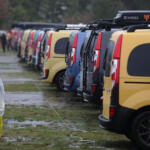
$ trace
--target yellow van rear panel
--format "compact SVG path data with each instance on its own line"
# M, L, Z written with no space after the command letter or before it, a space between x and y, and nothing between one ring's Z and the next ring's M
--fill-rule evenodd
M117 39L120 34L123 34L122 46L121 49L120 68L119 81L119 105L133 110L137 110L145 106L150 106L150 84L135 84L131 82L143 83L146 82L150 83L150 77L148 77L130 76L127 72L128 59L130 54L135 47L142 44L146 43L150 43L150 30L138 30L134 32L118 31L113 33L111 38L110 40L114 41L116 44ZM103 93L104 97L103 106L103 113L102 111L103 116L107 119L109 119L109 112L111 100L111 75L108 77L104 76L104 89ZM112 60L111 63L109 64L112 64Z
M55 32L53 31L52 39L51 44L51 48L50 57L46 62L45 60L44 66L44 70L49 70L49 74L47 79L43 79L44 82L48 82L52 83L54 79L56 74L61 71L66 69L65 54L56 54L54 51L55 45L58 40L62 38L67 38L67 37L69 38L71 34L74 30L73 31L71 30L60 30L62 31Z
M104 89L103 94L104 98L103 103L103 109L102 113L105 118L109 119L110 111L111 96L111 89L112 85L111 76L111 68L110 70L110 76L108 77L104 76ZM116 44L117 40L121 33L122 35L123 31L117 31L113 33L110 39L112 41ZM112 64L112 61L109 63ZM114 47L115 49L115 46ZM114 52L114 49L113 50Z
M25 56L25 52L26 44L30 31L29 29L27 30L25 30L23 38L21 44L21 56L24 57Z
M128 74L127 70L128 60L130 55L134 48L138 46L143 44L150 43L150 30L148 33L148 30L144 31L143 30L141 31L136 31L132 33L125 33L123 36L122 50L121 54L120 73L119 96L119 103L121 106L135 110L137 110L142 107L150 105L150 84L141 84L144 83L150 83L150 77L136 76L132 76Z

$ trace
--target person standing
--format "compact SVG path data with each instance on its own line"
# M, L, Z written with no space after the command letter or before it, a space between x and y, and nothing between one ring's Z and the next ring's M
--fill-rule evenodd
M4 32L1 37L1 41L3 52L5 52L6 42L6 36Z
M9 51L11 40L11 35L10 30L7 34L6 38L7 42L7 50Z

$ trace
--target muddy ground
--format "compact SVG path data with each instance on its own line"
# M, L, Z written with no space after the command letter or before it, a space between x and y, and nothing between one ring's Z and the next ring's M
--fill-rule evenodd
M54 86L47 83L44 83L38 79L40 79L40 72L32 70L33 68L23 63L19 63L19 60L16 56L16 52L8 52L4 54L0 51L0 76L4 82L6 94L5 98L6 104L5 114L3 118L4 122L3 135L0 141L0 150L68 150L132 150L136 149L132 143L125 136L111 133L99 128L99 124L98 119L99 110L97 105L83 102L81 98L72 93L62 92L58 91Z

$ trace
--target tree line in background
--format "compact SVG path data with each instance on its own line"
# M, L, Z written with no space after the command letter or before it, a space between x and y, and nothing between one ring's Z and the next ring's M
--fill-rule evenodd
M29 21L44 22L65 23L87 23L93 20L100 19L110 19L115 16L118 10L149 10L150 8L150 0L31 0L33 1L27 0L0 0L0 28L8 28L11 23L15 21Z

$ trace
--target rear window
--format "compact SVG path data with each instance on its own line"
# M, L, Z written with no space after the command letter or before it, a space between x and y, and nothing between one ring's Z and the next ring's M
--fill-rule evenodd
M56 42L55 47L55 53L58 54L66 54L67 48L68 50L69 38L63 38L61 39L60 39Z
M90 30L91 31L87 31L86 36L84 40L84 43L83 43L80 53L81 58L82 57L85 49L86 49L90 36L92 31Z
M103 65L105 73L105 76L108 77L110 76L110 72L111 64L110 64L112 59L112 55L115 43L113 41L109 41L105 55L104 60L104 65Z
M130 54L128 61L127 70L129 75L134 76L146 76L144 77L150 76L150 43L145 43L147 44L143 44L138 46L134 48Z
M69 42L68 45L68 49L67 47L66 53L68 56L71 56L72 46L74 38L76 34L71 34L71 35L68 41ZM71 55L69 55L69 54L70 54Z

